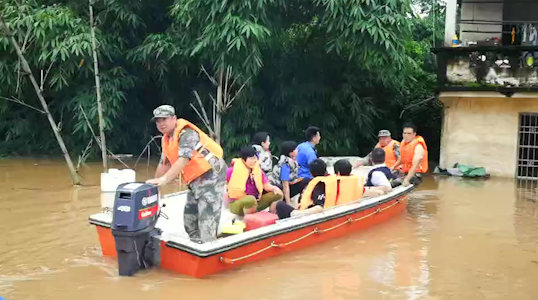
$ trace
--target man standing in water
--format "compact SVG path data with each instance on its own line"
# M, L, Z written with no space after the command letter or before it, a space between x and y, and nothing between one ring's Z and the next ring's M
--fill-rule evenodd
M403 185L408 187L411 183L415 184L420 182L422 175L428 171L428 151L424 138L416 134L416 126L410 122L403 125L403 140L400 147L401 155L400 162L393 167L396 168L401 164L404 175Z
M195 125L184 119L177 119L174 108L169 105L162 105L155 109L153 113L157 128L163 135L162 140L162 156L155 173L155 178L145 182L161 186L175 179L181 174L183 180L189 187L184 213L184 223L185 229L192 241L199 242L207 242L216 239L218 224L219 224L226 180L226 166L224 161L222 148L207 135Z

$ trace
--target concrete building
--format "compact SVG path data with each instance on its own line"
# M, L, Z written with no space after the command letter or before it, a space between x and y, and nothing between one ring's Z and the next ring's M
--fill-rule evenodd
M447 0L447 8L444 47L435 48L433 52L437 55L439 67L439 97L444 106L444 115L441 144L440 163L441 167L450 167L456 163L483 166L492 176L527 178L538 178L538 13L538 0L516 0L495 1L487 0ZM452 40L456 33L462 43L453 48Z

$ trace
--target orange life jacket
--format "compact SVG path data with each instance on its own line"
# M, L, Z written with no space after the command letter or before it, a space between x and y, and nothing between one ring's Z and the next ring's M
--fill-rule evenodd
M336 205L340 205L352 202L362 198L363 193L364 189L364 179L359 176L351 175L353 176L338 176L338 180L339 192L337 196Z
M394 146L395 144L399 145L401 144L397 141L393 140L391 142L384 147L381 147L379 143L376 146L376 148L382 148L385 152L385 165L390 168L395 165L396 161L397 163L398 158L394 152Z
M252 170L248 168L242 160L242 159L232 159L233 171L231 175L230 180L228 184L228 195L230 199L238 199L246 196L246 184L249 179L250 174L252 173L256 187L259 193L258 197L261 197L263 190L263 182L262 171L260 166L258 162L257 162L255 167Z
M172 165L178 160L179 142L179 135L184 128L189 128L194 130L198 133L200 141L194 150L193 155L185 167L182 172L182 178L185 183L190 183L195 179L201 176L212 168L209 161L212 157L223 158L223 149L204 132L196 126L188 121L183 119L178 119L174 133L172 138L166 134L163 136L161 144L162 146L162 151L165 157L170 163ZM208 153L207 155L203 155L200 153L202 149L206 149Z
M311 180L303 192L300 202L300 210L304 210L313 204L311 197L315 186L319 183L325 183L325 199L324 208L328 208L337 205L345 204L359 199L362 197L364 180L358 176L341 176L332 175L328 176L315 177Z
M424 155L417 169L416 173L426 173L428 170L428 152L426 144L424 139L420 136L416 136L412 142L408 143L402 141L400 146L402 171L405 173L409 172L412 167L414 154L415 152L415 148L419 143L424 149Z

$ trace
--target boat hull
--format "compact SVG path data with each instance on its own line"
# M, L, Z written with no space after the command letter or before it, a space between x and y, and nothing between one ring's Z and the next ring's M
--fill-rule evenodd
M201 278L224 271L236 268L246 264L289 252L310 247L325 241L348 235L353 232L358 232L367 228L384 222L400 214L405 210L409 197L410 188L404 192L377 203L351 210L290 228L286 228L238 243L210 251L198 251L194 248L178 242L160 240L160 267L167 270L194 277ZM90 223L96 225L103 256L116 257L114 238L110 229L104 222L93 222L90 218Z

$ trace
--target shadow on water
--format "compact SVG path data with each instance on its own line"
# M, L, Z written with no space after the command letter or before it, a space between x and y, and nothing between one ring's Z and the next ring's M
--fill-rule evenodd
M428 177L410 197L407 212L379 226L307 249L250 265L201 280L194 279L159 270L142 272L133 278L118 277L116 261L102 257L95 229L87 223L88 215L100 211L99 173L101 169L98 163L90 164L81 171L86 186L72 187L62 160L0 160L0 205L0 231L3 235L0 250L0 295L7 299L98 299L104 297L117 300L197 298L226 300L249 299L402 299L535 299L538 289L538 204L531 194L537 187L521 189L514 181L493 179L480 181L457 178ZM136 178L141 181L151 175L153 166L142 165Z

